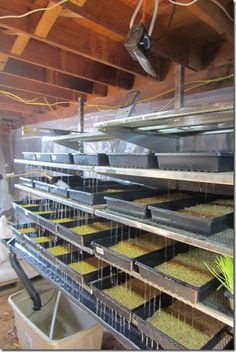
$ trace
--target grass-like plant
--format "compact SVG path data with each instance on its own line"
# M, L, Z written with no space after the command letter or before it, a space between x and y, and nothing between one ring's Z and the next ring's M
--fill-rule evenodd
M218 256L215 260L215 268L209 267L208 263L204 263L208 269L212 274L214 276L219 280L221 284L218 288L218 289L222 287L223 285L233 296L234 290L234 265L233 258L229 256Z

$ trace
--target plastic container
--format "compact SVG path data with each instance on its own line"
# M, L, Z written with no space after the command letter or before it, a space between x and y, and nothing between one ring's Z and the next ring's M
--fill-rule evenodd
M58 154L52 154L51 157L52 162L55 163L72 164L73 164L73 158L71 154L69 153L62 153Z
M80 165L92 166L96 166L109 165L108 156L105 154L100 153L96 154L83 154L77 153L79 154L74 154L73 157L74 163Z
M160 169L170 169L192 171L199 171L220 172L233 171L234 163L233 154L230 154L213 152L211 153L159 153L155 155L157 155L158 163Z
M25 160L34 160L35 162L36 158L36 154L33 152L24 152L22 153Z
M52 161L51 157L51 153L36 153L36 160L39 161L50 162Z
M41 283L37 288L40 294L42 300L42 304L46 304L39 312L33 312L32 307L32 302L28 294L25 290L16 293L10 296L8 300L14 312L19 343L22 349L57 349L69 349L73 350L82 349L82 350L91 349L100 350L101 346L103 334L103 330L102 326L84 312L81 308L76 305L65 296L61 295L58 308L58 312L56 318L54 334L54 338L50 339L48 336L49 334L53 311L57 295L54 287L48 284ZM51 297L54 298L47 304Z
M130 153L113 153L108 155L109 161L110 166L114 167L135 168L140 168L144 169L151 168L158 168L158 165L156 156L154 155L139 153L139 154L134 153L128 154Z

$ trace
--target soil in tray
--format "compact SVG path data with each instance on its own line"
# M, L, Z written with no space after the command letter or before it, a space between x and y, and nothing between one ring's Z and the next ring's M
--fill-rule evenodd
M18 230L21 234L25 234L33 232L35 232L38 230L34 227L30 227L26 228L18 229Z
M51 254L56 257L59 256L71 253L71 250L70 250L62 245L60 245L50 248L48 248L47 251Z
M188 207L181 209L177 210L177 212L199 217L204 217L211 220L215 218L223 216L229 214L233 212L233 207L220 205L217 205L210 203L207 204L203 203L202 204L198 204L194 206Z
M82 261L72 263L68 265L70 268L82 275L85 275L96 271L102 268L107 265L104 263L100 263L99 265L99 261L97 258L93 257L90 257Z
M56 223L62 224L63 223L75 221L79 220L83 220L86 218L81 216L77 216L75 217L61 218L57 219L59 218L55 219L50 219L51 222Z
M162 264L155 267L156 270L172 277L192 285L196 287L200 287L213 279L213 275L210 273L205 264L206 262L210 267L214 266L215 261L217 254L200 249L196 248L186 253L181 253L174 257L170 260L165 262Z
M170 194L165 194L152 197L142 198L136 199L138 200L133 201L133 203L145 205L157 204L160 203L167 202L175 200L185 199L192 198L190 197L192 196L181 193L168 193Z
M69 229L73 232L77 233L77 234L82 236L84 235L88 235L94 233L108 230L112 230L112 226L110 223L102 222L94 222L94 223L87 225L78 226L70 228Z
M159 236L149 233L144 233L139 236L134 238L130 238L124 241L122 241L108 248L111 250L130 258L135 258L156 250L159 249L166 247L174 242L172 241Z
M34 242L39 243L37 244L48 242L50 241L50 237L46 236L41 236L39 237L31 238Z
M145 292L145 286L143 282L137 279L133 278L134 279L127 280L126 282L116 286L106 289L103 290L104 293L113 298L113 299L129 309L134 309L140 306L151 299L155 296L157 295L157 290L147 290L146 294Z
M210 317L205 314L191 308L187 306L183 303L176 300L173 304L164 309L159 310L154 313L154 315L147 319L147 322L170 337L177 342L189 350L198 350L204 347L210 339L218 333L223 327L222 323Z

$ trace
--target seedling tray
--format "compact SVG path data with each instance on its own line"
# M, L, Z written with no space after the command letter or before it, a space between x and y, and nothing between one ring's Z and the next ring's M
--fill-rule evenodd
M192 171L199 171L220 172L233 171L234 167L234 162L232 154L228 154L213 152L215 153L160 153L156 154L157 156L159 167L161 169L170 169Z
M100 153L92 154L84 154L80 153L82 154L73 154L73 159L75 164L79 165L94 166L102 166L109 165L108 156L105 154Z
M13 231L16 236L20 241L25 240L34 248L38 250L45 249L49 248L50 244L49 242L37 243L34 240L34 238L40 237L38 236L34 236L38 234L38 231L25 234L21 234L19 231L19 227L17 226L14 227L12 227ZM52 235L48 232L48 231L44 231L44 234L41 235L46 236ZM35 227L37 228L37 224L33 223L30 224L30 226ZM27 225L23 225L27 227L28 227L28 223ZM55 243L57 243L56 241Z
M35 162L36 158L36 154L32 152L24 152L22 153L25 160L34 160Z
M63 234L69 239L78 243L81 245L86 246L90 245L90 244L93 240L103 238L107 236L111 233L112 230L108 230L98 232L89 234L87 235L80 235L70 230L70 228L86 224L82 222L83 221L77 222L76 221L71 223L58 224L57 229L57 231ZM106 220L107 219L100 218L96 218L96 220L91 219L90 217L87 221L88 225L98 221L101 222L105 222ZM116 230L114 229L113 229L114 232Z
M91 244L94 248L96 253L96 256L115 265L124 270L131 271L138 271L138 266L134 263L138 260L139 262L149 254L151 253L155 256L156 254L157 256L162 255L162 251L165 251L165 249L158 249L138 257L132 258L119 253L109 248L110 247L118 243L118 242L127 240L129 238L135 238L139 236L140 232L133 228L131 228L131 232L129 234L128 232L124 233L119 233L115 236L93 241Z
M134 313L134 319L136 320L138 329L146 336L147 336L153 340L159 345L161 345L162 349L174 351L177 350L186 350L186 347L181 344L160 330L156 328L146 321L146 319L153 315L154 309L154 302L151 302L152 307L151 305L150 309L140 309ZM221 339L225 331L224 327L218 331L214 337L208 339L210 340L200 349L205 350L212 350ZM162 294L161 297L157 297L157 301L155 307L159 307L159 305L163 308L168 307L172 302L172 297L164 294ZM160 305L159 303L160 298L161 299Z
M105 198L107 205L108 210L109 210L120 213L124 213L132 216L141 218L145 219L149 216L148 205L140 204L133 203L134 200L142 198L150 197L161 194L166 191L164 191L160 189L145 189L138 191L134 192L130 192L126 194L122 195L122 199L120 199L114 194L111 198L110 194L109 196L105 196Z
M34 180L33 183L35 188L40 189L38 190L42 190L46 192L49 192L49 183L45 181L38 181Z
M159 223L183 229L189 231L194 232L208 236L215 233L220 232L232 226L233 222L233 212L223 216L217 217L212 219L208 219L203 217L194 216L182 213L177 212L176 210L184 209L185 208L194 204L189 204L186 199L186 203L181 206L173 204L169 204L169 209L163 209L159 207L155 206L151 206L147 207L151 210L151 216L153 221Z
M137 189L141 188L139 186L114 184L115 185L108 185L110 186L103 185L99 185L96 187L89 187L82 190L78 189L69 189L69 197L74 200L90 205L94 205L103 204L107 201L103 198L106 196L114 195L116 197L121 197L126 195L133 191L134 192L136 192L136 188ZM120 192L106 192L107 188L120 189Z
M69 164L73 164L74 162L73 163L73 158L71 153L63 153L57 154L53 153L55 154L51 154L51 158L53 163L58 163Z
M170 247L165 251L160 251L158 255L155 255L155 253L148 253L145 257L137 259L135 263L137 265L139 273L141 277L155 284L172 293L177 295L192 303L196 303L204 298L212 291L217 287L217 280L214 278L205 284L200 287L197 287L187 283L187 282L177 279L158 270L153 268L171 259L179 253L186 252L189 248L189 246L178 242L175 246Z
M51 153L36 153L36 159L37 161L50 162L52 161L51 157Z
M28 215L28 213L32 213L38 211L42 208L46 206L42 203L42 200L37 200L35 204L31 204L33 205L29 208L24 208L23 205L28 201L20 201L12 202L14 208L16 208L21 214Z
M144 154L140 153L141 154L131 153L132 154L126 153L113 153L108 155L109 161L110 166L114 167L135 168L141 168L145 169L150 168L158 168L158 166L157 159L155 155Z
M123 272L119 272L121 273L115 274L106 278L100 279L96 281L90 282L90 287L91 287L93 291L93 295L100 301L119 314L129 321L131 321L134 313L145 306L145 304L143 304L133 309L131 309L121 304L110 296L103 292L104 289L107 289L113 287L113 282L116 282L117 284L118 285L126 281L127 275ZM148 305L148 302L146 302L146 305Z
M107 264L103 267L102 268L86 274L81 274L78 272L69 267L68 264L70 264L76 262L85 260L93 256L90 255L90 254L83 252L83 254L79 253L77 253L77 258L73 257L73 260L69 260L71 261L69 262L64 261L64 257L60 259L60 263L63 268L64 272L65 272L71 277L81 284L89 283L90 282L98 279L100 274L103 277L109 274L110 272L110 266Z

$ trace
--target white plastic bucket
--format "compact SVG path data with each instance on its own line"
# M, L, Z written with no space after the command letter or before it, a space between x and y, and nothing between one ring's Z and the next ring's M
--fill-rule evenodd
M43 308L39 311L33 311L32 306L32 301L25 289L10 296L8 300L14 312L19 343L22 349L80 349L84 350L89 349L93 349L97 350L101 349L103 330L102 326L99 324L85 312L71 301L65 296L61 294L55 325L54 333L52 339L49 338L49 334L54 307L58 291L52 285L43 283L35 285L41 297Z

